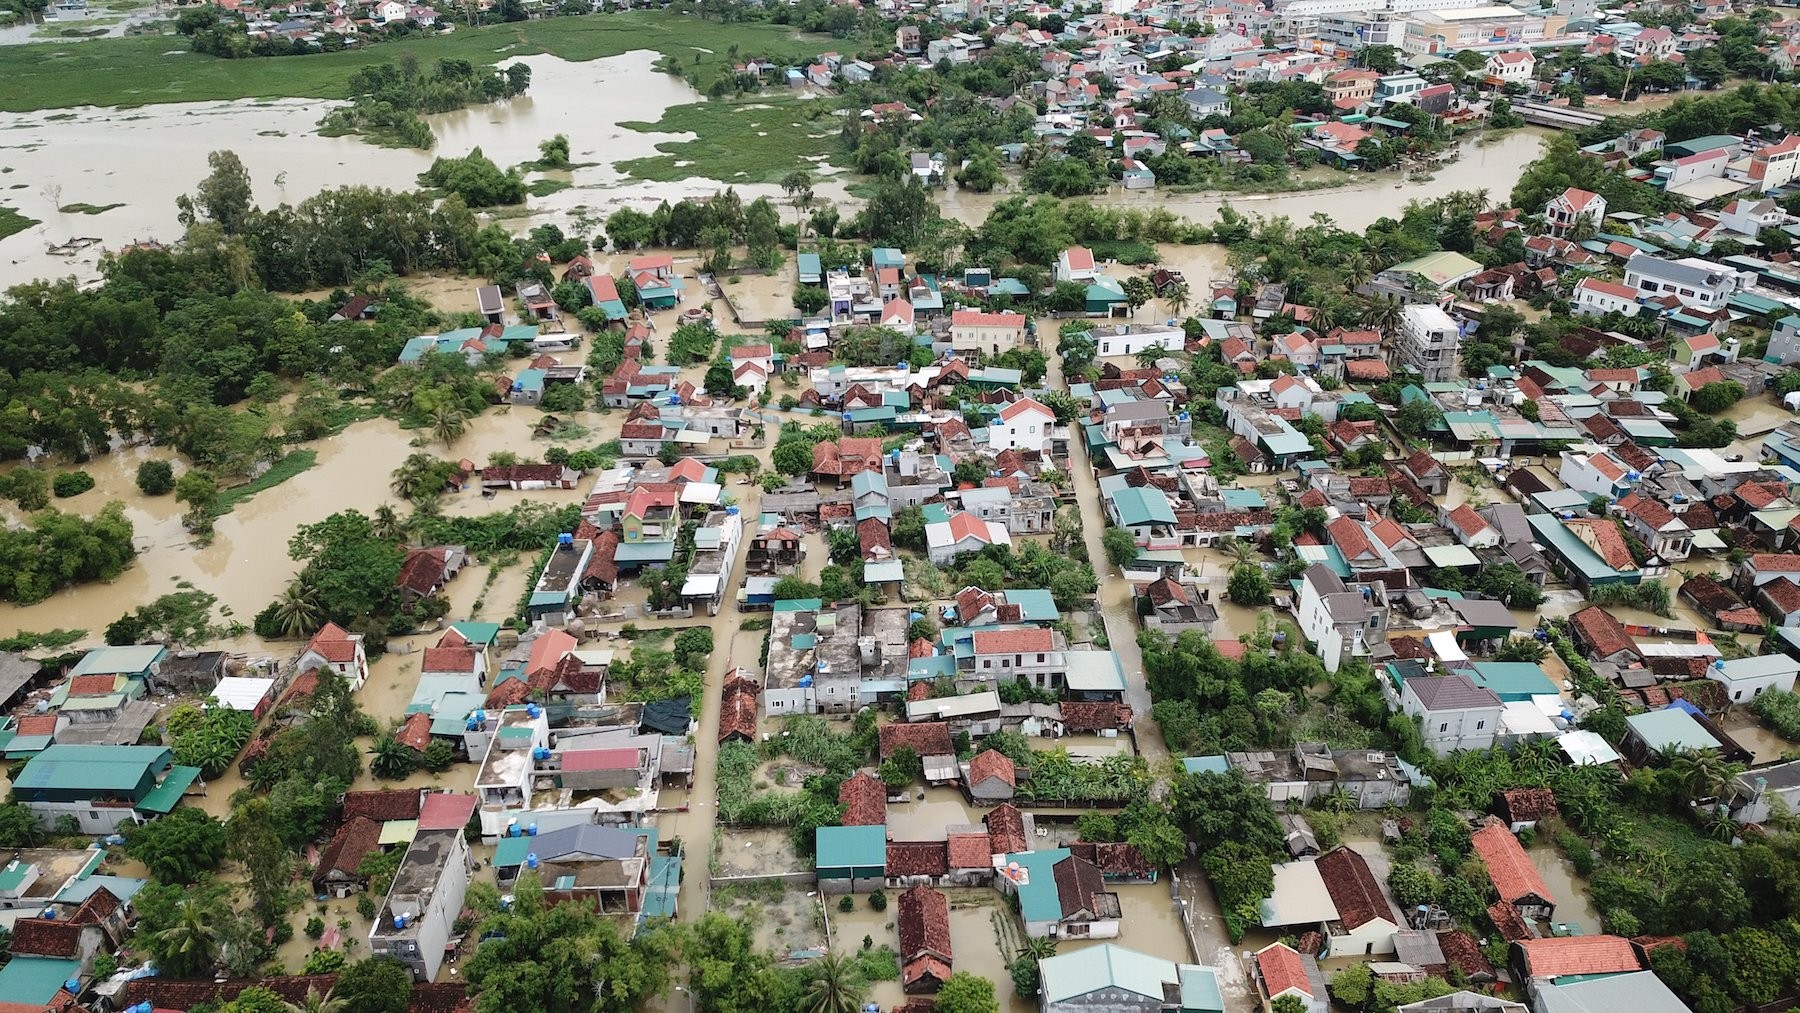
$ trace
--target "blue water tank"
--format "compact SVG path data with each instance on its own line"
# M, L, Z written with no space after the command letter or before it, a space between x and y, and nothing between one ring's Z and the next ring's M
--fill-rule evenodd
M404 915L396 915L394 918L394 922L396 930L405 930L408 918Z
M542 761L550 758L552 752L546 747L540 746L533 749L533 756L534 760Z
M565 532L558 535L558 545L565 547L571 546L573 541L573 534Z
M56 909L53 907L48 907L43 910L40 917L45 920L54 920L56 916Z
M511 388L513 392L521 392L524 388L524 384L520 381L515 380L512 384Z
M537 836L538 832L538 825L534 822L527 825L525 831L526 836L531 837Z
M671 395L668 399L668 404L673 405L681 405L681 399L679 395Z
M479 709L474 712L474 720L481 724L485 724L486 719L485 710Z
M541 716L542 712L541 708L536 703L528 703L526 706L526 712L529 718L534 720Z
M848 412L843 412L841 416L843 421L851 421L852 417L852 413Z
M534 853L528 853L525 862L527 869L536 870L539 866L539 857Z
M732 505L727 507L726 513L730 516L736 516L739 512L739 507Z

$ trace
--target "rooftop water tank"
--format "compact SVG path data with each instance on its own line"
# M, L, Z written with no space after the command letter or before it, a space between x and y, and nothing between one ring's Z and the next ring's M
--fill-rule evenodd
M525 862L527 868L533 870L537 869L540 861L538 855L534 853L528 853Z

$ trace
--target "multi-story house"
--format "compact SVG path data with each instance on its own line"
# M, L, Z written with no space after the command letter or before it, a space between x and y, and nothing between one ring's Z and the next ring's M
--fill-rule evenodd
M1385 589L1378 583L1353 590L1325 564L1315 564L1304 572L1296 614L1302 632L1313 645L1328 671L1335 672L1346 658L1370 656L1373 646L1386 641L1387 611Z
M1419 373L1425 383L1446 382L1457 375L1460 332L1457 322L1436 305L1416 304L1403 307L1400 336L1396 344L1396 364Z
M1696 258L1667 260L1638 251L1626 263L1625 284L1645 298L1672 294L1685 305L1710 310L1722 308L1730 297L1738 291L1743 283L1742 277L1736 272L1717 264Z

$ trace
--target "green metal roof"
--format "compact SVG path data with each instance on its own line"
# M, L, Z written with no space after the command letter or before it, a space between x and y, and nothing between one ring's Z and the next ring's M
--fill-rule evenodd
M1553 695L1557 693L1556 685L1537 664L1530 662L1475 662L1473 666L1473 681L1478 685L1488 689L1504 701L1513 702L1526 700L1535 695Z
M497 843L492 863L497 868L519 867L524 864L535 838L521 837L504 837Z
M1054 879L1053 869L1056 863L1072 854L1066 847L1006 855L1007 866L1016 864L1021 868L1024 881L1017 884L1021 915L1026 922L1049 922L1060 921L1062 914L1059 892Z
M201 774L200 767L178 766L171 767L166 777L136 805L138 810L166 814L173 810L185 792Z
M88 652L69 673L71 678L84 675L107 674L131 675L145 672L167 654L167 648L159 645L140 645L97 648Z
M1152 1000L1159 1006L1163 1000L1163 983L1177 981L1177 967L1172 961L1138 952L1110 942L1076 951L1059 954L1039 961L1043 996L1048 1003L1066 1002L1103 990L1124 990Z
M1543 514L1532 514L1527 518L1534 531L1554 552L1570 565L1579 570L1588 581L1639 583L1642 575L1637 571L1625 572L1616 570L1554 516Z
M1122 526L1157 523L1172 525L1175 521L1175 516L1166 498L1160 491L1143 487L1127 487L1113 492L1112 498L1119 521Z
M126 792L136 789L147 771L157 769L169 763L173 754L168 748L159 746L126 746L71 744L53 744L34 757L26 766L15 784L16 789L52 789Z
M33 956L15 956L4 968L0 968L0 995L10 1002L38 1005L47 1005L70 978L79 976L81 961Z
M1194 965L1179 965L1178 970L1182 1009L1188 1013L1223 1013L1225 1006L1216 969Z
M13 860L0 870L0 893L4 893L9 895L16 894L27 876L35 866L30 863L19 860Z
M1022 620L1026 622L1053 622L1061 617L1060 611L1055 605L1053 596L1050 591L1043 589L1009 589L1005 591L1006 603L1020 607Z
M820 869L870 868L885 869L887 828L883 825L869 826L823 826L816 829L816 867Z
M1712 736L1687 712L1677 707L1628 716L1626 720L1629 728L1652 749L1697 750L1718 749L1720 743Z

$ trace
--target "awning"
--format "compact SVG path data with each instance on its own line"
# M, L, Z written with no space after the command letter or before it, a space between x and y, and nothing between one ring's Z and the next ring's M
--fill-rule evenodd
M138 810L163 814L172 811L186 791L201 775L200 767L172 766L162 782L134 807Z

